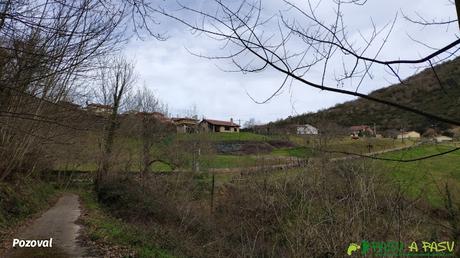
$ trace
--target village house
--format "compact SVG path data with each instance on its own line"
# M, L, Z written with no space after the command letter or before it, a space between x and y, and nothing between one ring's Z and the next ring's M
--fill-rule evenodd
M203 119L199 124L201 129L205 132L239 132L240 130L240 125L237 124L233 122L233 119L230 119L230 121L224 121L208 119Z
M61 100L56 103L57 105L65 108L72 109L76 110L81 108L81 106L72 102L64 100Z
M453 141L453 138L446 136L437 136L439 137L435 137L435 141L438 143L447 142Z
M419 139L420 137L420 133L419 133L415 131L408 131L410 132L406 132L398 135L397 138L398 139Z
M296 128L296 133L299 135L318 135L319 131L318 129L309 124L305 124L303 125L298 125Z
M194 118L189 118L186 117L182 118L173 118L172 120L175 126L178 133L193 133L197 131L198 120Z
M108 105L98 104L94 103L90 103L89 105L88 103L85 109L87 111L92 112L96 114L110 114L112 111L112 106Z
M359 125L357 126L351 126L349 129L351 133L351 137L359 137L367 135L373 135L375 134L371 127L366 125Z

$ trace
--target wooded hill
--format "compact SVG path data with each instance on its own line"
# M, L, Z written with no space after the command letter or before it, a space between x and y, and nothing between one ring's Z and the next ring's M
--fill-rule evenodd
M460 57L443 63L434 68L441 82L437 80L436 75L431 68L425 70L404 80L402 84L391 85L391 86L374 91L370 95L383 99L390 100L398 103L453 119L460 120ZM270 124L270 126L284 126L296 124L314 124L326 121L332 122L345 127L364 124L371 125L375 123L380 131L398 130L403 127L406 130L415 130L422 132L431 127L440 130L448 129L449 125L435 121L419 115L360 98L355 100L346 102L324 110L321 110L315 113L308 113L278 121Z

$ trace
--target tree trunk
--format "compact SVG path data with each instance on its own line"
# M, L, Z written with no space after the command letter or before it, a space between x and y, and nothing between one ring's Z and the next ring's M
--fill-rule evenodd
M142 124L142 139L143 145L142 149L143 161L143 166L141 170L141 177L143 178L145 175L149 170L150 160L149 149L150 144L149 143L149 134L148 136L149 131L148 130L149 124L147 120L148 119L144 114Z
M99 169L97 177L96 184L97 189L99 189L100 184L103 178L107 178L106 177L110 168L110 161L113 148L114 137L117 126L117 121L118 105L114 105L112 112L109 118L107 129L105 132L104 140L102 163Z
M459 25L459 29L460 27L460 0L455 0L456 9L457 13L457 21Z

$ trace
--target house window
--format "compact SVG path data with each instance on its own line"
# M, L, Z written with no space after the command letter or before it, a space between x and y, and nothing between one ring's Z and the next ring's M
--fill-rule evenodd
M225 131L229 131L230 129L230 127L229 126L225 126Z

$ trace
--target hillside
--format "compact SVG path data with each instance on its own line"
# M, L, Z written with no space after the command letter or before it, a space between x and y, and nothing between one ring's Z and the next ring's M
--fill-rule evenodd
M406 79L403 84L397 84L374 91L370 95L380 98L394 101L408 106L427 111L447 117L460 120L460 58L443 63L435 67L436 72L441 79L442 87L440 85L435 75L431 69L427 69L413 76ZM285 126L287 125L309 123L313 124L325 121L332 121L341 126L350 126L354 125L367 124L371 125L375 123L380 130L396 130L402 127L408 130L416 130L422 132L433 125L437 128L442 129L449 127L449 125L433 121L425 117L384 105L363 99L358 99L337 105L333 107L313 113L308 113L271 123L271 125Z

